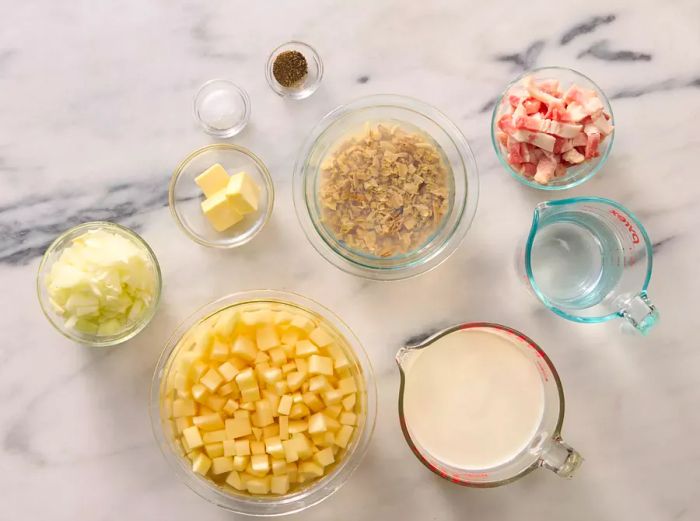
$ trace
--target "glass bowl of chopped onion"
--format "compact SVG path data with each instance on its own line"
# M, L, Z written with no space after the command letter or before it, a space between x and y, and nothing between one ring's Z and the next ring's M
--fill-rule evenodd
M78 343L95 347L105 347L122 343L138 334L153 319L159 303L162 283L160 268L154 252L140 236L130 229L112 222L97 221L80 224L64 232L47 249L40 264L37 277L37 290L40 306L50 323L64 336Z
M491 123L491 136L493 147L500 162L510 175L523 184L541 190L564 190L580 185L593 177L605 164L613 145L615 123L611 105L601 88L589 78L581 73L565 67L545 67L527 71L508 84L494 107Z
M471 225L478 201L478 175L475 159L463 134L441 111L416 99L395 95L376 95L359 99L332 111L317 124L300 150L295 166L293 184L294 200L297 216L309 241L324 258L342 270L355 275L378 280L397 280L419 275L439 265L457 248Z
M228 295L203 306L184 321L167 341L155 370L151 388L150 413L154 435L163 455L182 482L207 501L235 513L259 516L275 516L299 512L324 500L340 488L360 464L373 434L377 409L376 385L370 360L357 337L343 321L323 305L297 294L272 290L252 290Z

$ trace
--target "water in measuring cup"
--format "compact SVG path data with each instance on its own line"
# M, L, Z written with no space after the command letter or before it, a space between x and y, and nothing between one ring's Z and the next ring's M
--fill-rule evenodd
M534 279L541 292L557 307L573 309L583 309L594 306L603 300L617 284L622 274L622 246L616 236L600 218L585 212L563 212L544 217L533 242L531 256L531 266Z

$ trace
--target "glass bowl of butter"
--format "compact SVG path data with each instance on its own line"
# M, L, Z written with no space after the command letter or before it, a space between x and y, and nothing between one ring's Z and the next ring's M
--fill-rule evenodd
M213 144L195 150L180 163L172 175L168 197L170 210L179 228L190 238L203 246L226 249L240 246L248 242L261 231L271 216L274 202L274 187L270 173L260 158L246 148L232 144Z

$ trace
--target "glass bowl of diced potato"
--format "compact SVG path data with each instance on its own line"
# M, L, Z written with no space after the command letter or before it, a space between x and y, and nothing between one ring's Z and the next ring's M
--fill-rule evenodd
M297 294L268 290L258 290L229 295L204 306L188 318L169 339L156 367L151 392L151 417L154 433L163 454L184 483L203 498L233 512L250 515L269 516L298 512L323 500L339 489L361 462L373 432L376 415L376 386L369 358L356 336L340 319L322 305Z

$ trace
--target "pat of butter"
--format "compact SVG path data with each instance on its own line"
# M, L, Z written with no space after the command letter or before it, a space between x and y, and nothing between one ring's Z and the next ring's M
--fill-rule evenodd
M231 203L235 210L244 215L258 210L259 189L246 172L240 172L230 177L226 190L226 194L230 203Z
M229 202L226 195L226 192L222 190L201 203L201 207L203 212L216 231L224 231L240 221L243 217Z
M194 179L196 183L204 193L207 198L213 197L218 192L224 189L229 182L229 177L225 169L218 163L212 166Z

